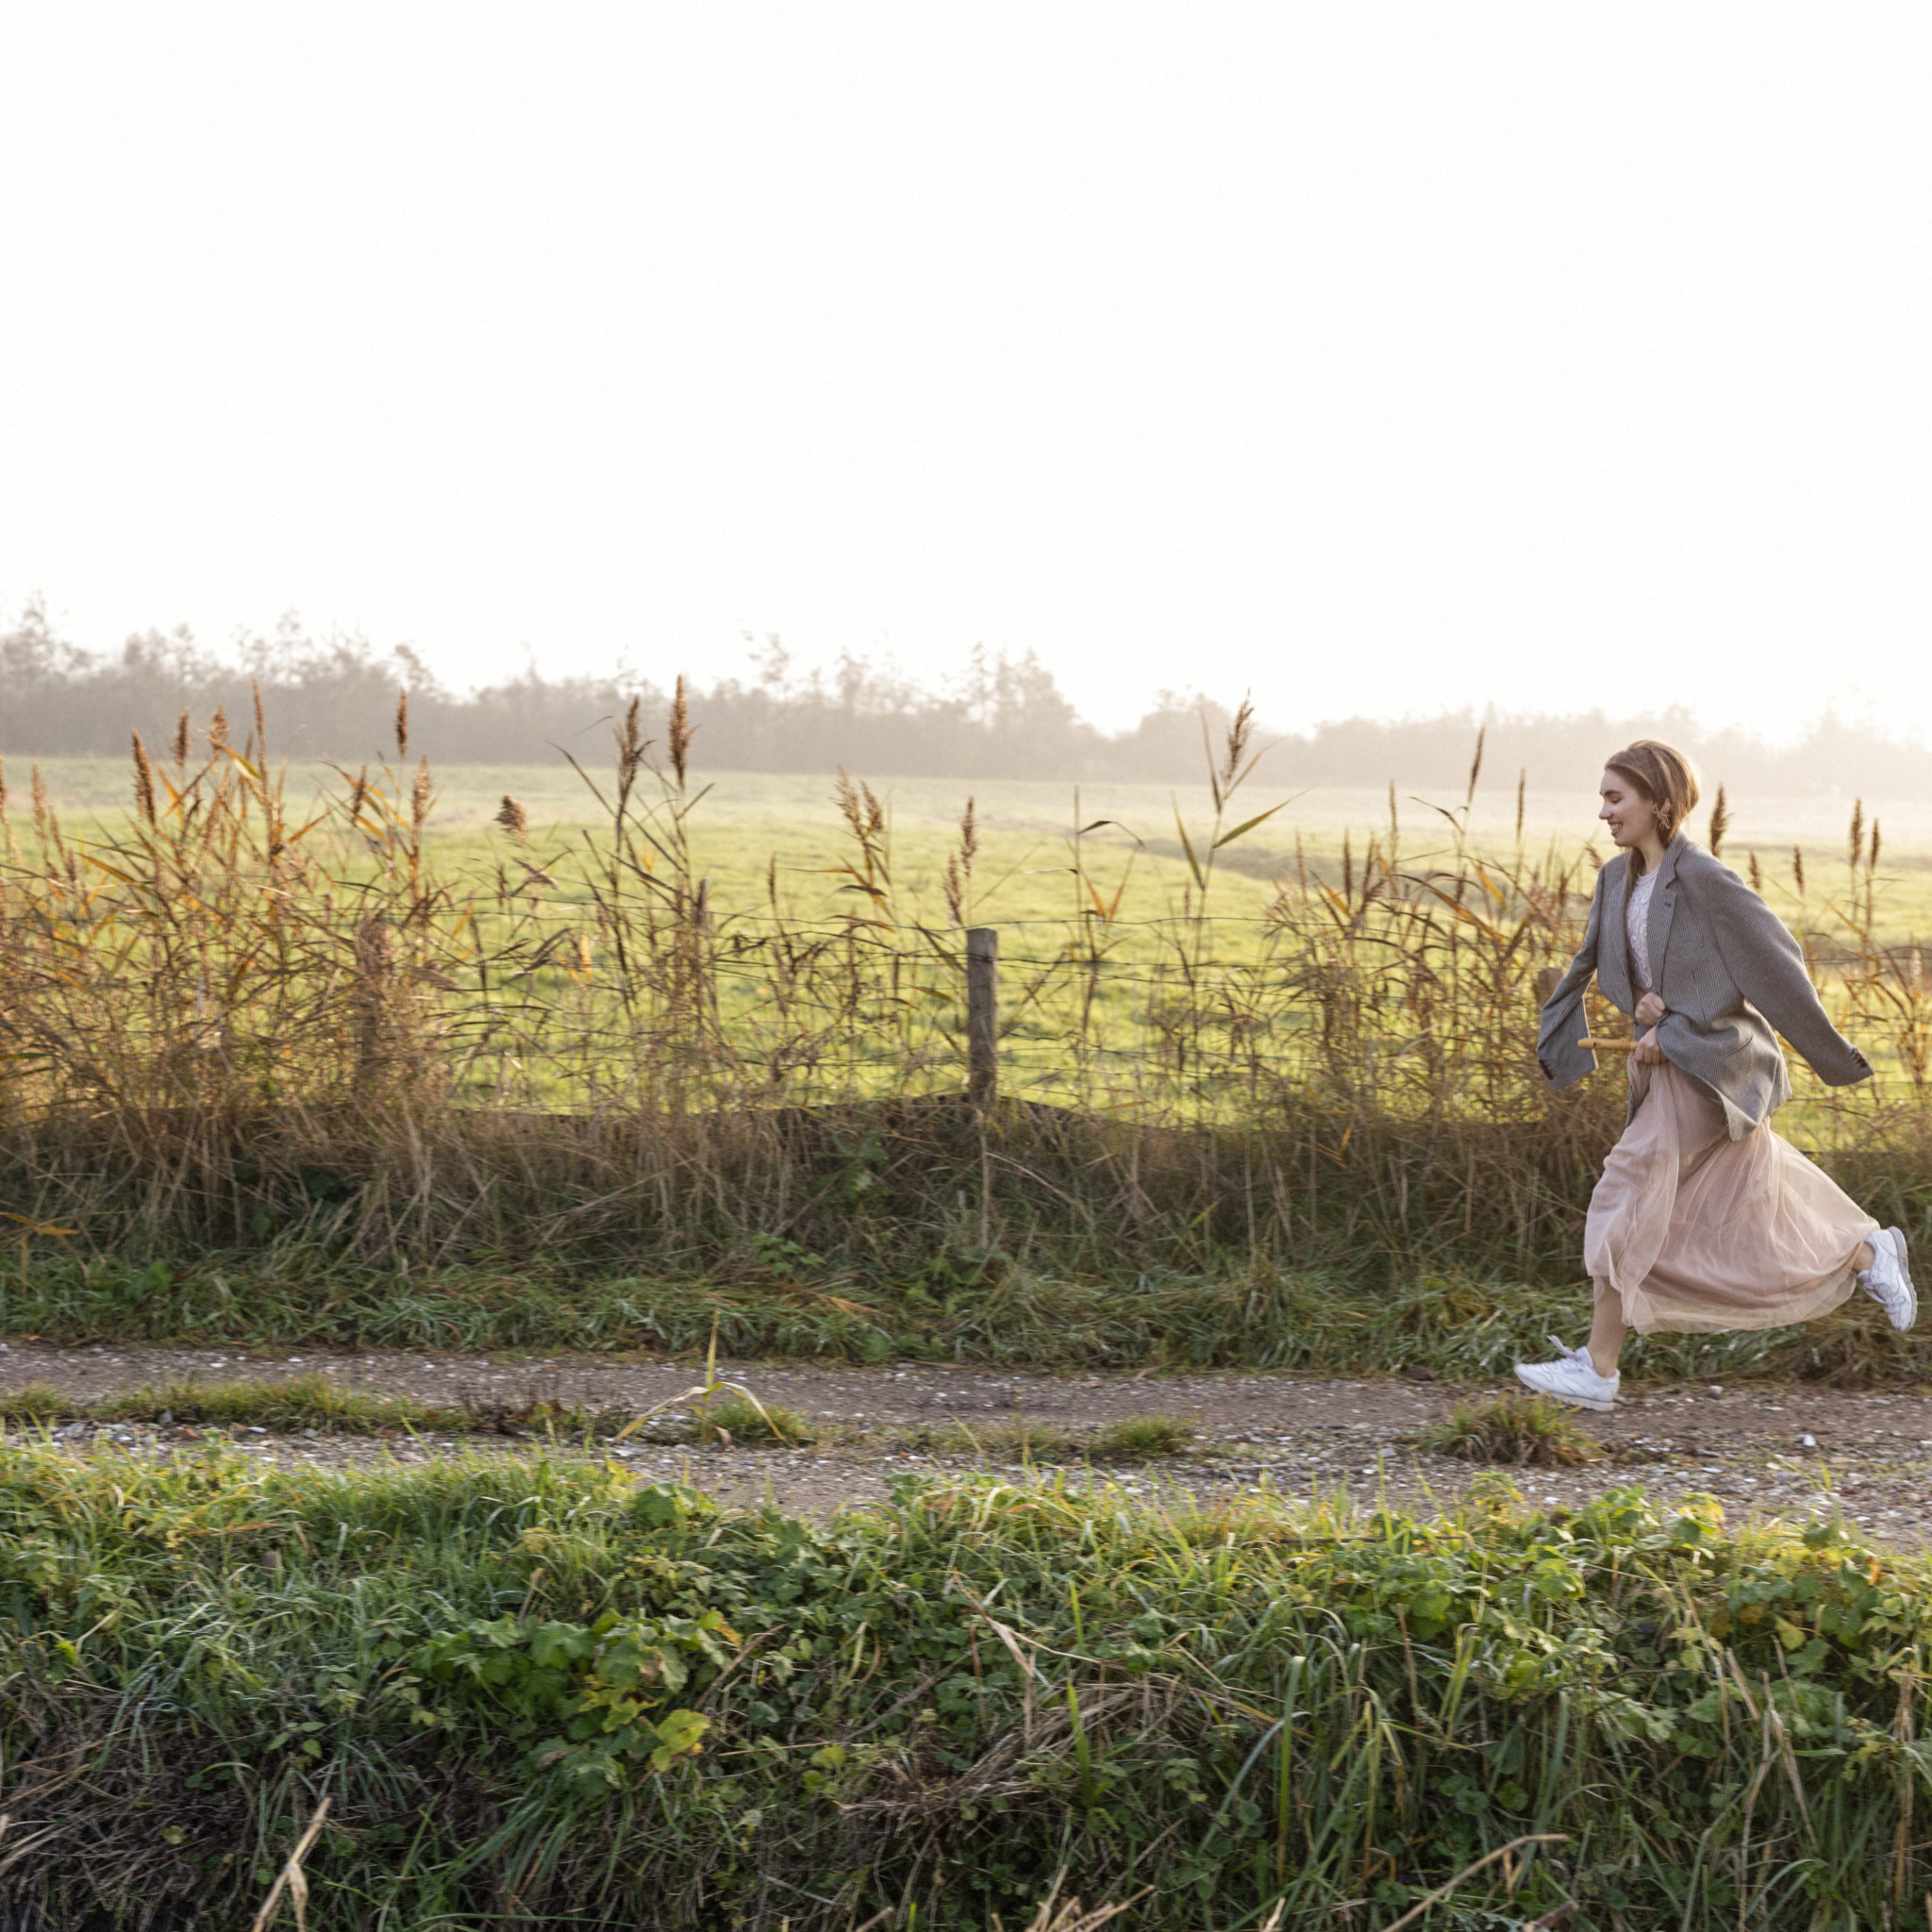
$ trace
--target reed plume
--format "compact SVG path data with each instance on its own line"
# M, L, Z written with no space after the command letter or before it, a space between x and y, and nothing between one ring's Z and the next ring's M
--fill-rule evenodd
M132 752L134 767L134 795L137 808L142 820L151 827L157 824L157 811L153 772L143 741L138 730L132 734Z
M505 794L493 821L519 844L526 842L528 827L528 813L523 803L509 794Z
M1730 819L1724 787L1720 783L1710 815L1708 833L1708 848L1713 857L1721 856L1725 836L1729 826Z
M620 841L631 797L645 761L648 745L641 733L640 697L633 696L626 708L623 724L616 733L616 793L615 817Z
M1486 737L1486 724L1479 728L1468 779L1465 800L1465 811L1472 806L1483 761Z
M676 679L674 698L668 724L667 752L677 787L680 791L686 790L689 755L694 729L690 717L685 676L680 674Z

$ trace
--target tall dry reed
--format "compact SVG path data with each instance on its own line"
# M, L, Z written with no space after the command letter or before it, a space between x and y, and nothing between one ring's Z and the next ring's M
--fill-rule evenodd
M958 1104L964 1080L964 925L980 918L973 802L942 876L946 923L925 924L901 902L887 808L864 781L837 776L847 854L834 865L843 913L802 920L788 910L774 861L758 911L717 905L695 846L694 725L680 685L660 748L631 705L603 773L582 772L603 819L566 855L532 856L524 808L504 798L502 856L486 875L447 867L428 835L436 783L397 707L394 759L349 773L313 808L296 808L257 714L241 748L218 714L197 756L185 720L163 760L136 740L131 814L78 838L63 827L38 775L0 890L0 1195L20 1224L72 1228L97 1252L308 1241L379 1263L491 1259L725 1273L781 1250L830 1267L989 1283L1010 1262L1098 1272L1330 1261L1359 1281L1432 1260L1532 1277L1571 1274L1579 1209L1624 1106L1614 1074L1553 1096L1533 1058L1539 996L1576 945L1594 876L1590 854L1515 847L1480 851L1468 831L1482 744L1463 800L1417 841L1397 812L1334 861L1297 857L1262 917L1224 914L1216 876L1227 849L1274 816L1241 804L1257 758L1245 707L1208 755L1211 820L1175 825L1188 874L1179 908L1144 917L1135 895L1138 855L1074 813L1064 922L1014 929L1003 969L1003 1104L984 1118ZM1932 1011L1921 947L1879 942L1878 828L1855 815L1845 891L1807 894L1801 854L1791 867L1816 969L1840 1019L1886 1066L1878 1091L1805 1090L1791 1123L1904 1219L1922 1211Z

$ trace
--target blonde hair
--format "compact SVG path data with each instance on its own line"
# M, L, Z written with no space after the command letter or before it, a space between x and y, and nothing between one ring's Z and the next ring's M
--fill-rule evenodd
M1697 772L1688 756L1658 741L1639 740L1606 759L1606 768L1624 775L1656 808L1660 835L1665 844L1682 828L1700 799L1701 789Z

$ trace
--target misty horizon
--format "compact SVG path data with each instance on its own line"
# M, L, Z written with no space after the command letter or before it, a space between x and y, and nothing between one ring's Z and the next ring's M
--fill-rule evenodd
M202 648L185 629L137 633L113 653L89 650L59 635L40 605L31 603L0 637L0 757L118 758L138 731L157 750L171 744L185 714L197 745L216 707L244 730L259 689L275 754L349 762L379 756L391 741L397 695L408 692L412 747L441 763L534 763L556 758L558 745L601 752L602 727L636 699L651 730L663 716L678 674L615 667L606 676L545 676L534 658L519 675L454 691L406 646L383 651L360 637L310 638L294 620L224 655ZM1242 694L1155 692L1135 724L1110 733L1083 717L1039 658L978 650L955 673L928 685L851 651L829 666L798 667L775 638L751 647L747 675L690 685L700 764L711 770L786 774L848 768L883 775L1195 783ZM1932 799L1932 749L1824 710L1796 742L1772 743L1749 732L1710 728L1681 708L1644 713L1510 714L1492 705L1421 716L1330 718L1298 733L1257 719L1271 782L1299 786L1459 785L1466 780L1480 730L1487 778L1547 790L1591 784L1605 754L1639 736L1661 737L1691 754L1712 781L1772 794L1864 792Z

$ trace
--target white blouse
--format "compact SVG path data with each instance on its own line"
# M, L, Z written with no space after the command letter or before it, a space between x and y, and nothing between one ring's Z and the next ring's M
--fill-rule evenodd
M1646 872L1630 890L1626 906L1625 924L1627 946L1635 987L1640 993L1653 991L1653 980L1647 944L1648 910L1657 877L1656 870Z

